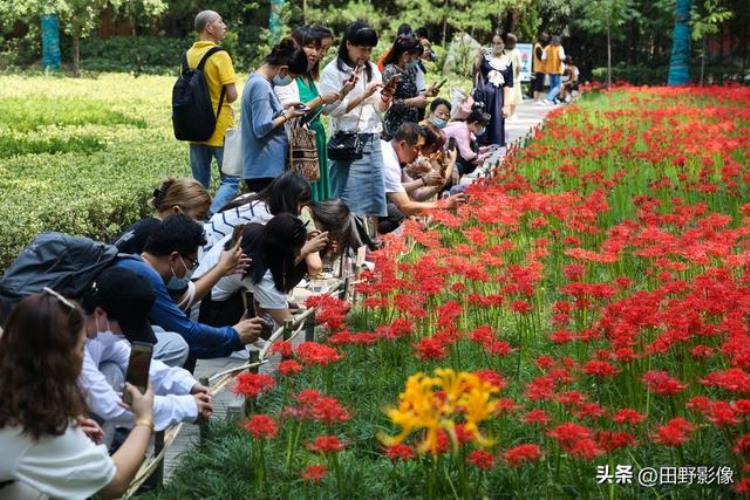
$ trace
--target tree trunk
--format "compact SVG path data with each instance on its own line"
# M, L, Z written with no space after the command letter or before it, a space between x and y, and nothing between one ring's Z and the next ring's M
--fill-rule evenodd
M706 44L706 39L705 35L702 39L701 56L700 80L700 87L704 86L704 79L705 61L705 57L707 42Z
M307 22L307 0L303 0L303 24L305 25L309 24Z
M686 85L689 81L690 36L690 29L689 22L690 16L691 0L677 0L675 8L675 22L673 36L668 78L668 85L673 86Z
M611 29L610 24L608 19L607 28L607 88L610 89L612 82L612 65L611 42Z
M73 72L73 76L78 77L80 76L80 34L74 30L72 34L72 50Z
M448 43L447 38L447 23L448 19L447 14L448 4L448 0L444 0L443 6L443 10L442 33L442 37L441 42L445 47Z

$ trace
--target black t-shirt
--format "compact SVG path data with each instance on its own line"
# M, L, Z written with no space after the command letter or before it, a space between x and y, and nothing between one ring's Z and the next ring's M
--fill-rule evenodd
M142 253L148 238L158 227L161 221L153 217L148 217L136 222L124 231L117 239L114 244L121 253L134 254L138 254Z

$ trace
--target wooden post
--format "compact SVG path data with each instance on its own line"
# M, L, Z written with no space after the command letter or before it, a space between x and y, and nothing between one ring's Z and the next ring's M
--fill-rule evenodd
M309 314L305 321L305 341L311 342L315 340L315 314Z
M292 334L294 329L293 324L294 326L294 321L292 320L287 320L284 324L283 336L283 340L289 340Z
M200 442L202 445L206 441L208 434L208 420L201 419L199 423L199 428ZM200 384L204 386L209 387L209 381L208 377L200 377L199 380Z
M148 482L156 485L156 487L161 487L163 483L164 468L165 456L164 459L160 460L158 465ZM157 431L154 436L154 456L158 455L163 450L164 446L164 431Z

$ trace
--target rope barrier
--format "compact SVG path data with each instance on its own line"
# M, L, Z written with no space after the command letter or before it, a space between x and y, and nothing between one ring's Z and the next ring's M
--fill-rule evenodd
M261 366L269 362L268 353L274 342L279 339L292 340L310 325L313 320L317 308L309 308L296 316L274 332L260 352L256 351L258 358L248 363L219 372L207 378L202 378L200 382L209 387L209 393L212 397L222 391L235 377L237 373L248 370L256 370ZM132 497L157 470L163 463L167 451L173 444L183 427L182 422L171 426L160 433L155 433L155 442L159 443L159 434L163 434L163 444L159 447L155 446L155 455L145 458L123 498L126 499ZM348 280L338 280L315 295L341 295L346 296L348 285ZM205 434L205 426L201 425L201 437Z

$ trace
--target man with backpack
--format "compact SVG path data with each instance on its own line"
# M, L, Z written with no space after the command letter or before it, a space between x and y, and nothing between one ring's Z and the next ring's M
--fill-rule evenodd
M226 26L218 13L208 10L197 13L194 23L195 31L199 34L199 38L187 52L183 63L190 69L198 69L202 72L210 97L211 106L216 116L214 130L208 139L199 141L190 139L190 160L193 177L208 189L211 182L211 164L214 157L219 167L221 183L214 197L210 212L215 213L238 193L239 178L225 175L221 170L223 159L225 134L227 129L233 126L234 121L233 112L230 104L237 100L238 94L236 87L237 78L230 56L226 50L217 45L224 40L226 33Z

